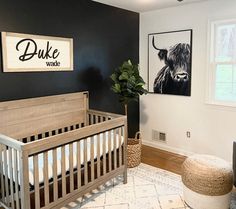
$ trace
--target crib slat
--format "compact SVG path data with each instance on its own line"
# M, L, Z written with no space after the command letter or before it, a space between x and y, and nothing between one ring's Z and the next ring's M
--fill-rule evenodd
M125 126L123 127L122 128L124 135L123 133L124 140L123 147L123 151L124 167L125 167L124 170L123 176L124 178L123 183L126 184L127 182L127 155L124 153L127 153L127 140L128 136L127 129L127 119L125 122Z
M30 201L29 176L29 160L28 162L29 157L28 152L23 151L20 151L19 154L19 161L20 159L19 170L20 180L21 184L20 191L21 209L30 209Z
M6 199L6 203L8 207L9 205L9 192L8 177L9 177L8 172L8 168L7 161L8 163L7 158L7 152L6 147L5 145L3 150L4 156L4 162L3 160L4 166L5 176L4 180L5 178L5 187Z
M99 116L97 114L95 117L95 123L97 124L99 121Z
M108 154L109 168L109 173L112 169L112 165L111 154L111 131L112 130L108 131Z
M80 141L77 141L77 188L78 190L81 186L81 161L80 157L81 159L80 146Z
M35 192L34 190L35 194L35 208L38 209L40 208L40 200L39 185L39 169L38 160L38 156L37 154L33 156L34 172L34 186Z
M74 189L74 176L73 169L74 171L73 166L73 144L71 144L73 143L69 144L69 164L70 180L70 191L71 193Z
M57 135L59 131L57 130L59 129L55 130L55 135Z
M122 155L121 142L121 136L122 138L121 133L121 128L119 128L119 134L118 132L119 136L119 167L121 167L122 163Z
M2 197L1 195L2 202L5 202L5 194L4 196L5 192L5 188L3 176L3 165L4 167L3 162L3 147L4 146L0 145L0 168L1 182L1 193Z
M10 200L11 204L11 208L14 209L15 209L14 198L13 182L13 173L12 158L12 148L9 147L8 150L9 160L9 164L10 180L10 190L11 202Z
M91 148L90 152L91 166L91 182L95 181L94 180L94 175L95 177L94 172L94 136L92 136L91 139Z
M84 141L84 178L85 186L88 182L88 170L87 155L87 138L85 138Z
M100 166L100 140L101 136L99 133L97 136L97 178L101 177L100 176L100 171L101 173Z
M107 174L106 173L106 141L107 143L106 137L106 133L102 133L103 139L103 175Z
M18 177L19 179L18 172L18 163L17 156L18 158L17 154L17 150L14 150L14 163L15 169L14 169L15 185L15 197L16 205L16 209L20 209L19 198L19 188Z
M118 168L117 167L117 130L116 128L113 132L113 146L114 160L114 169Z
M57 148L56 148L54 149L53 150L53 192L54 200L55 202L58 198L58 187L57 172Z
M49 186L48 171L48 152L44 152L44 191L45 205L49 204Z
M44 133L42 133L42 139L45 138L46 134Z
M64 144L61 148L61 156L62 154L61 159L61 172L62 174L61 173L62 177L62 196L63 198L66 194L66 175L65 160L65 147Z
M31 137L27 137L26 140L28 142L32 141L31 140Z

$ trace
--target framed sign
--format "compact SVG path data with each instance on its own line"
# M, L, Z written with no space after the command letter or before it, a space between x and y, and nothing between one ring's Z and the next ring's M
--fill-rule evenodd
M14 33L6 32L2 32L2 42L3 64L3 72L22 72L45 71L73 71L73 39L69 38L63 38L47 36L35 35Z
M191 71L192 49L192 29L188 30L184 30L167 32L157 33L153 33L148 35L148 88L150 93L167 94L187 96L191 96Z

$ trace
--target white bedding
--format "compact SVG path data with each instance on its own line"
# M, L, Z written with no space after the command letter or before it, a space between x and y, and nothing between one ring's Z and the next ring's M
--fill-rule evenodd
M39 175L39 183L43 183L44 181L44 174L43 176L44 164L43 153L42 153L38 155ZM51 150L49 151L48 152L48 175L49 179L53 177L53 151ZM29 157L29 183L34 186L34 172L33 157ZM108 153L108 132L105 132L105 134L100 134L100 156L102 156L103 152L103 141L105 135L106 147L106 153ZM57 148L57 174L60 175L61 173L61 147ZM69 145L65 145L65 165L66 171L69 171ZM77 142L73 143L73 167L76 168L77 166ZM85 140L81 140L80 143L80 153L81 165L85 164L84 163L84 144ZM87 161L91 160L90 152L91 148L91 137L87 138ZM96 134L94 137L94 159L97 158L97 150L98 138ZM119 145L119 136L120 135L116 134L116 149L118 149ZM113 132L111 135L111 149L114 150L113 137ZM9 164L8 151L7 152L7 156L8 166ZM121 142L123 145L123 137L121 137ZM15 167L13 161L13 168ZM9 167L8 169L8 176L9 174ZM14 175L12 179L15 179ZM14 159L13 157L12 155L12 159ZM4 169L3 172L5 174Z

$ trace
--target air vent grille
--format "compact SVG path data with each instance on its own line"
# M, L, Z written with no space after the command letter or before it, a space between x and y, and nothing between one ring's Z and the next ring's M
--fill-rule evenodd
M152 140L157 141L167 142L166 141L166 133L157 131L158 130L152 130Z
M159 140L165 142L166 142L166 134L162 132L160 132L159 135Z

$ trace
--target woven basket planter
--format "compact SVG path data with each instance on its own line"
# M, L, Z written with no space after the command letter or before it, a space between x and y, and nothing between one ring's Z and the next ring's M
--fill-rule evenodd
M127 141L127 164L128 168L132 168L138 166L141 162L141 147L142 145L141 141L140 132L137 132L135 136L135 138L129 138Z

